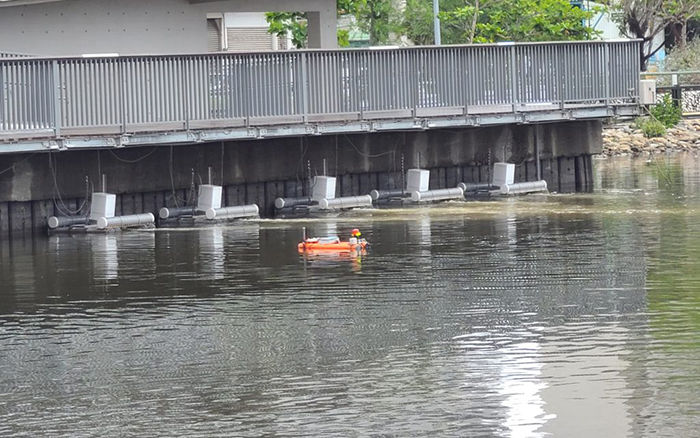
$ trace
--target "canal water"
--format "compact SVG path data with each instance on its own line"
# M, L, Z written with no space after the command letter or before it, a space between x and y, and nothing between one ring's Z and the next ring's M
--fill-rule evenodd
M676 437L696 436L700 420L700 160L694 155L643 159L624 158L596 160L596 191L589 194L533 196L488 202L450 203L432 207L360 212L322 219L245 222L225 227L126 232L121 234L61 236L0 242L0 436L553 436ZM314 235L346 235L356 226L372 244L367 256L298 256L296 247L303 225Z

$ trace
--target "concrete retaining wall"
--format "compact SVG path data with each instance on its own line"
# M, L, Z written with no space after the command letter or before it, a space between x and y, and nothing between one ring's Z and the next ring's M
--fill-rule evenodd
M540 150L541 174L552 191L568 192L592 189L592 155L601 152L601 122L572 122L545 125L523 125L397 133L379 133L262 140L163 147L0 155L0 226L0 238L45 229L47 216L89 208L85 200L87 192L100 189L100 174L107 174L107 191L117 194L116 215L158 211L159 207L180 205L192 196L193 171L195 186L207 181L207 167L212 166L213 183L224 186L224 205L257 203L263 216L271 215L275 197L295 197L305 195L308 187L308 174L322 174L324 158L328 175L338 176L339 196L366 194L373 189L396 189L402 186L401 165L403 156L404 169L417 166L431 170L430 188L454 187L458 182L487 182L489 163L503 160L516 163L516 181L536 180L535 142Z

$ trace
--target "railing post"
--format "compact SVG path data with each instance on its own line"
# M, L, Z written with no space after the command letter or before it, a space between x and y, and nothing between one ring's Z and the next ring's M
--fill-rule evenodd
M362 56L363 64L359 70L359 71L363 71L363 74L360 74L358 79L358 84L361 91L360 94L360 121L364 120L364 114L366 103L366 78L368 75L368 56L366 51L362 52Z
M300 90L302 94L301 99L302 109L301 107L302 117L303 122L305 125L308 121L308 108L309 90L309 86L307 66L307 54L303 51L300 58L301 68L301 90Z
M5 95L4 97L5 91L5 84L3 74L3 65L0 65L0 131L6 129L5 124Z
M610 43L605 42L604 51L604 73L606 77L604 94L606 107L610 106L611 90L611 86L612 74L610 66Z
M559 108L563 111L565 107L564 88L562 70L563 72L562 63L562 57L560 52L567 46L556 46L555 49L556 76L559 102Z
M420 100L420 88L418 63L418 51L414 50L408 52L411 62L411 79L413 91L411 94L413 101L413 117L416 118L417 114L418 105Z
M189 76L190 71L189 66L190 60L193 58L187 57L180 57L181 68L181 72L183 77L183 86L181 87L181 91L183 95L182 101L184 105L183 113L184 119L184 126L186 131L190 131L190 118L191 120L190 111L191 104L190 101L190 94L191 80Z
M513 44L510 51L511 67L511 74L512 100L513 112L516 113L517 111L517 105L519 102L518 90L517 86L519 81L518 80L518 69L516 64L517 62L517 55L516 51L517 45Z
M252 97L252 77L251 79L252 71L252 62L251 64L252 55L244 55L245 64L244 84L245 82L243 97L244 95L245 122L245 127L250 127L250 120L252 109L251 103Z
M62 117L61 98L61 90L60 77L57 60L52 60L52 78L53 104L54 126L55 136L60 138L61 134Z
M126 94L127 96L126 87L126 79L124 70L126 61L122 59L117 58L116 62L118 63L117 68L118 73L119 107L119 116L121 128L121 133L124 134L126 133Z

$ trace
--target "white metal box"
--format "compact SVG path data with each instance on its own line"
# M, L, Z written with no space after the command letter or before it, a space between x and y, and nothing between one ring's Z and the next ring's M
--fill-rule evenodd
M429 183L430 171L422 169L408 169L407 173L406 184L406 191L410 193L418 191L419 192L423 192L428 191L429 187Z
M91 202L90 219L95 220L102 217L107 218L114 217L115 213L116 195L102 192L94 192L92 195Z
M222 187L214 185L201 185L199 188L198 201L197 206L197 210L205 211L212 208L215 209L221 208L222 192Z
M334 199L336 191L336 178L327 176L315 176L314 178L311 198L315 201L319 201L322 199Z
M645 105L653 105L657 103L656 86L656 80L640 80L640 104Z
M508 184L513 184L514 182L515 164L509 163L499 162L494 164L493 173L492 184L496 186L501 187Z

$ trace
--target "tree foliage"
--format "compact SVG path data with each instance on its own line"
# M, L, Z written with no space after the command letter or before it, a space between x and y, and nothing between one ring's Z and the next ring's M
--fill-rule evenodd
M265 15L268 26L268 33L275 35L281 38L286 38L290 34L292 43L297 48L302 48L306 47L308 38L307 19L306 14L301 12L267 12Z
M700 0L666 0L664 3L664 8L674 39L674 45L683 48L686 46L689 20L700 16Z
M356 4L357 6L355 14L359 28L369 34L370 41L370 45L379 45L387 43L392 35L395 34L401 30L397 13L393 0L357 0Z
M568 0L447 0L440 3L441 40L448 44L460 44L476 42L578 40L592 39L597 33L585 24L597 11L586 11L572 6ZM419 44L432 43L434 39L432 24L432 0L407 0L406 11L404 15L404 27L409 38Z
M700 14L700 0L607 0L606 2L617 17L621 32L629 37L641 39L645 42L640 47L640 58L642 69L646 70L649 59L666 45L666 41L651 46L658 35L663 35L666 28L670 26L677 46L684 47L686 43L688 21Z
M582 40L594 38L597 32L586 24L598 10L586 11L571 5L569 0L440 0L441 41L446 44L459 44L480 42ZM337 0L338 15L350 14L354 16L358 27L369 34L370 45L380 45L405 36L417 45L434 44L432 0L406 0L405 9L400 13L396 6L397 0ZM269 32L281 36L291 35L295 47L305 47L307 38L306 15L300 12L267 13ZM339 44L342 48L348 44L347 33L339 32ZM661 0L619 0L632 2L665 1ZM687 0L664 0L682 2Z
M358 27L370 35L370 44L378 45L387 43L392 35L400 30L397 18L397 13L392 0L337 0L337 16L353 15L356 19ZM267 12L266 17L268 24L268 32L283 38L291 35L292 42L296 48L306 48L308 35L306 14L302 12ZM349 46L349 32L344 29L338 29L338 46L343 47Z

